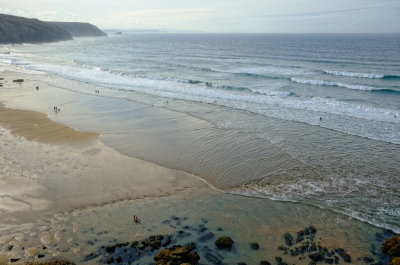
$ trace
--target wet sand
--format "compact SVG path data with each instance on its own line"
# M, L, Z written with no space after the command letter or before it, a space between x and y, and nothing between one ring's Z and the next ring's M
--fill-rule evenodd
M52 144L72 144L70 145L88 144L98 138L99 134L91 132L82 132L66 126L62 124L54 122L43 113L33 111L13 109L7 108L0 104L0 124L4 127L10 130L13 134L21 136L28 140Z
M182 171L167 168L145 161L124 155L103 144L97 133L83 132L53 121L45 114L35 111L14 109L2 106L0 110L0 164L2 171L0 175L0 258L16 259L20 262L31 261L58 257L67 258L79 264L91 253L98 251L101 246L135 240L142 240L153 234L172 234L186 231L191 234L177 243L193 242L209 245L215 252L214 241L218 235L229 235L235 240L235 249L231 252L223 252L225 261L232 264L241 261L256 265L261 259L274 263L277 256L292 264L308 264L310 259L284 254L277 246L286 245L282 235L289 232L294 235L300 230L313 224L318 231L316 242L329 249L344 248L352 256L354 264L363 264L362 257L371 255L372 246L379 252L380 241L376 239L375 233L382 233L380 229L345 216L311 206L306 206L299 203L279 202L231 194L212 189L200 178ZM25 96L39 96L32 87L38 82L33 75L0 72L0 77L6 76L7 85L1 89L9 90L2 94L8 103L15 103L12 107L25 108L35 107L18 103L11 98ZM190 229L201 224L215 234L209 239L200 243L198 231ZM16 77L26 79L25 90L10 81ZM199 249L202 264L212 263L205 258L207 253ZM261 250L255 251L249 247L250 242L258 242ZM169 223L173 216L184 219L180 224ZM136 224L131 217L134 213L142 219L141 224ZM101 257L86 262L97 265ZM39 93L52 93L48 86ZM153 258L149 256L142 261L149 263Z

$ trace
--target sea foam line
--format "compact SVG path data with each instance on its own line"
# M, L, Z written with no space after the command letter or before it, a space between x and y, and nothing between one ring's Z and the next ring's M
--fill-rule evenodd
M388 75L373 73L363 73L351 72L347 72L331 70L323 70L324 73L337 76L355 77L359 78L378 79L395 79L400 78L400 76L396 75Z
M377 79L381 79L385 77L386 76L382 74L368 73L364 73L350 72L346 72L330 70L323 70L323 72L327 74L339 76L356 77L362 78Z
M290 78L291 81L295 83L306 84L321 86L334 86L351 89L355 90L368 91L373 91L384 90L378 88L367 86L349 84L336 82L327 81L319 80L299 79L300 78Z

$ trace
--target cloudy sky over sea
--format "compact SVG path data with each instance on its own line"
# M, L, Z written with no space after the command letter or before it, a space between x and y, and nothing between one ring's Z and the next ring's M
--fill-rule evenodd
M44 20L71 21L86 21L95 24L103 29L164 29L190 31L221 32L238 32L305 33L324 32L331 33L400 32L400 0L337 0L333 1L321 0L191 0L152 0L148 1L138 0L0 0L0 13L37 18Z

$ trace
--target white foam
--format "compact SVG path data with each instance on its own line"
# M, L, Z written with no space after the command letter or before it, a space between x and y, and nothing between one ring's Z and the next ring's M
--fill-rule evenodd
M370 73L364 73L350 72L346 72L330 70L323 70L324 73L332 75L340 76L355 77L362 78L377 79L381 79L385 77L386 76L382 74Z
M356 90L368 91L381 90L378 88L368 86L358 85L348 84L344 83L327 81L319 80L299 79L300 78L290 78L291 81L295 83L306 84L314 85L319 86L334 86L346 88Z
M174 79L148 78L141 76L116 73L100 68L43 63L31 63L23 67L28 69L50 73L66 78L90 83L110 88L107 92L101 94L116 97L129 97L129 94L119 92L115 88L127 91L133 91L159 97L194 101L220 105L249 111L277 118L302 122L315 125L322 125L318 122L320 113L346 116L349 124L343 126L343 119L339 117L324 121L323 126L329 128L353 134L384 141L400 143L400 137L398 133L398 126L400 122L400 112L395 110L375 107L365 104L353 104L315 97L310 98L294 97L289 93L282 91L274 91L274 87L253 88L252 91L223 89L203 83L193 84ZM354 89L370 90L375 88L330 82L292 78L293 82L319 85L342 86ZM73 88L86 93L94 93L83 86ZM370 121L367 129L365 121ZM357 121L353 118L364 119ZM379 124L385 122L391 124Z
M269 66L257 66L241 67L235 68L228 70L219 70L217 71L239 74L244 74L265 75L274 75L283 76L302 75L311 74L312 72L306 69L294 67L276 66L271 66L273 65Z

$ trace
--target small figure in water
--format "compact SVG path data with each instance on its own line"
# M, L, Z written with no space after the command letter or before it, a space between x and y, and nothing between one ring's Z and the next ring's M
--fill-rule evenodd
M135 215L133 215L133 219L135 223L140 223L140 219Z
M35 85L36 91L40 90L39 89L39 86L37 85Z
M322 117L320 117L319 120L322 121Z

